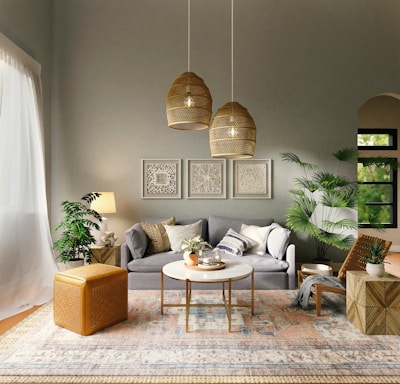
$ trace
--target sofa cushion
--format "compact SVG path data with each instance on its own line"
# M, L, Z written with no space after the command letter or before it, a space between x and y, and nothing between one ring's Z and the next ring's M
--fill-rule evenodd
M239 233L241 229L242 224L254 225L263 226L267 226L272 224L274 220L272 218L260 219L241 219L229 218L217 216L210 216L208 220L209 237L208 242L214 247L218 244L230 228Z
M269 254L260 255L252 253L247 253L242 257L241 257L239 261L250 265L254 268L254 272L286 272L289 266L288 262L285 260L281 260L277 259ZM239 259L235 256L221 252L222 260L226 262L226 261L233 260L237 261Z
M143 272L147 273L156 272L160 273L163 266L173 261L182 260L182 254L178 254L171 251L167 252L163 252L144 257L141 259L135 259L129 262L127 266L130 272Z
M281 227L278 223L273 223L271 226L271 230L268 235L267 244L268 252L274 257L280 260L282 260L287 248L291 231L289 229Z
M240 233L250 238L254 242L254 246L247 251L261 255L265 254L267 249L267 243L268 235L273 225L263 227L252 225L242 224Z
M216 248L224 251L233 255L240 256L250 248L254 245L254 242L248 237L244 235L240 234L232 229L229 229L228 231L221 241L217 244Z
M150 223L142 222L141 225L148 238L148 243L147 254L150 255L152 254L166 251L170 249L170 243L164 225L171 225L175 224L175 219L176 218L172 217L168 219L159 223Z
M140 224L138 222L125 231L125 240L129 248L131 254L134 259L142 258L145 254L147 249L148 244L147 237Z
M201 236L202 232L202 221L200 220L192 224L182 225L164 225L168 236L172 251L176 253L181 252L181 245L183 240L192 238L196 236Z

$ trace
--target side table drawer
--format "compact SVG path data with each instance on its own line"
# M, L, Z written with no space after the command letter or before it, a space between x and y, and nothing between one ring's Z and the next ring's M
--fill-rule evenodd
M113 247L101 246L94 245L90 247L92 254L92 263L100 263L117 266L121 265L120 251L121 245L116 243Z

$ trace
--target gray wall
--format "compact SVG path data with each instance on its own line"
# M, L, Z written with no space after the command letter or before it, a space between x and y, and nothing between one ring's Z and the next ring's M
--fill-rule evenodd
M280 160L280 152L294 151L308 161L333 168L330 153L341 147L356 145L357 113L363 102L380 92L395 92L400 87L400 2L396 0L334 0L235 0L235 40L234 79L235 99L248 108L257 125L257 144L255 158L269 158L273 160L273 200L187 200L184 189L182 200L142 200L140 194L141 158L165 158L198 159L210 157L207 131L189 132L176 131L168 128L165 113L165 99L169 86L176 77L187 69L187 1L180 0L52 0L51 5L52 30L51 55L52 62L51 127L51 222L53 227L60 219L59 204L63 199L78 199L88 191L115 191L118 213L109 216L109 228L114 230L122 241L124 230L142 216L177 217L207 216L213 214L237 217L258 217L271 216L282 223L290 200L288 192L298 171ZM192 70L205 80L212 94L214 114L221 105L230 100L230 0L192 0L191 56ZM26 34L31 28L24 23L35 18L34 33L40 33L45 12L25 13L32 3L45 7L47 2L36 0L0 1L0 26L5 25L24 47L35 48L42 45ZM292 239L297 243L299 260L311 260L314 256L314 246L295 234ZM9 23L7 13L18 19L17 23ZM347 171L350 177L355 177L355 168ZM230 177L228 177L228 196L230 192Z
M50 196L51 186L51 163L50 150L51 140L50 117L50 88L51 66L51 35L50 31L51 27L50 8L51 0L0 0L0 31L42 65L42 75L43 97L44 106L43 110L44 128L44 139L46 154L45 158L47 171L46 175L48 196Z

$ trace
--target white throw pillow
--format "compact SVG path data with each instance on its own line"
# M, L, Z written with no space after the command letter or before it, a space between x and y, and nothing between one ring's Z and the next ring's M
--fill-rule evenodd
M164 225L170 242L172 251L176 253L181 252L180 248L183 240L192 238L196 236L201 236L202 232L202 221L200 220L192 224L184 225Z
M245 252L254 245L253 240L246 236L238 233L230 228L222 240L217 244L216 248L220 249L228 253L238 256L243 256L244 251Z
M287 248L291 231L289 229L281 227L278 223L271 224L271 229L268 236L267 243L267 247L268 251L271 255L277 259L282 260Z
M262 255L266 253L267 245L267 241L268 235L271 229L271 226L262 227L253 225L242 224L240 233L252 239L255 245L248 251L250 251L257 254Z

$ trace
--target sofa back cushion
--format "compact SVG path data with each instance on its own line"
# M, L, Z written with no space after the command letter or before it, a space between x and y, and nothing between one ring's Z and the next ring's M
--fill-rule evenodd
M201 227L202 225L201 234L201 238L202 236L203 240L208 241L208 222L206 218L195 218L193 219L177 219L175 224L178 225L187 225L195 223L199 221L201 221Z
M194 223L182 225L176 224L178 225L164 225L168 236L171 247L171 250L175 253L182 253L181 247L183 240L192 238L198 236L202 236L202 221L200 220Z
M210 216L208 220L208 227L209 233L208 240L210 244L214 247L221 241L230 228L239 233L240 233L242 224L262 226L266 226L271 225L275 220L271 218L259 219L245 219L231 218L216 216Z

